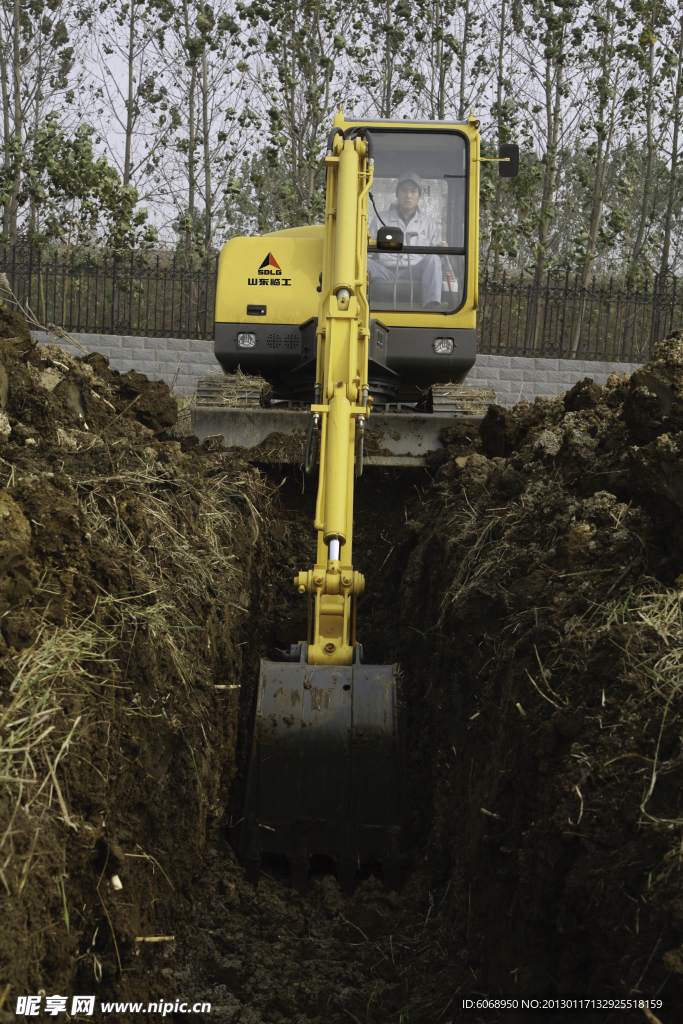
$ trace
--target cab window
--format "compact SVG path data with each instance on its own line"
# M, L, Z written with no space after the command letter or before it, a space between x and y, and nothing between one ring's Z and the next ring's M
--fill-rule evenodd
M369 248L370 304L373 310L408 310L449 313L460 307L464 299L466 263L465 253L468 155L466 137L454 131L388 130L373 128L374 157L373 204L369 209L369 227L371 239L375 239L378 227L383 223L401 228L404 235L404 251L397 253L379 253Z

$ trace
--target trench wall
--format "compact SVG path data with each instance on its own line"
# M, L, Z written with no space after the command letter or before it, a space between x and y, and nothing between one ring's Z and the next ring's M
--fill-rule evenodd
M599 384L604 384L612 371L632 373L641 364L491 355L480 354L467 380L473 386L494 388L500 405L513 405L522 398L532 402L538 395L552 397L570 389L578 381L589 375ZM209 340L154 338L92 334L73 334L74 338L88 351L97 351L109 357L111 368L124 372L132 368L154 379L165 379L178 394L189 395L193 393L197 376L221 371L213 355L213 342ZM43 332L33 332L39 344L57 342L77 356L81 350L66 345L61 340Z

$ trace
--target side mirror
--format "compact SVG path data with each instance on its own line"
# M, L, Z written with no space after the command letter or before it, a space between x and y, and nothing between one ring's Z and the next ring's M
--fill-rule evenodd
M499 157L500 161L498 167L500 178L510 178L518 176L519 172L519 145L512 143L501 144L499 151Z
M404 238L401 228L384 226L379 228L377 235L377 249L384 250L402 250Z

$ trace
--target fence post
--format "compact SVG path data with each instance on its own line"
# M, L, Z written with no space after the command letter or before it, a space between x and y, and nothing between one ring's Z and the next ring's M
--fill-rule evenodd
M112 268L112 282L111 299L110 322L110 334L114 334L114 311L116 283L116 250L114 250ZM105 262L107 257L105 256Z
M673 274L673 283L671 303L671 316L670 321L669 332L673 331L673 327L675 312L676 290L677 283L677 279Z
M33 260L33 246L30 242L28 248L29 254L28 271L27 294L25 304L31 310L32 286Z

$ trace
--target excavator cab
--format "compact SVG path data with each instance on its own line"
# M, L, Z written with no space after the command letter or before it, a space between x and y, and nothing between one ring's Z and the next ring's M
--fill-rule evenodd
M403 790L396 693L397 665L365 665L357 631L357 610L365 579L353 563L353 493L364 464L421 465L445 425L479 416L482 396L461 384L475 360L478 251L479 136L477 119L451 123L346 120L340 109L327 141L324 222L256 237L231 239L221 253L216 300L215 355L226 376L203 379L191 418L198 438L221 433L228 445L258 446L271 436L298 438L296 460L318 479L313 528L317 533L317 561L294 576L293 585L308 605L308 631L279 662L262 660L251 741L241 847L249 876L257 882L264 853L285 854L296 886L305 887L312 855L333 858L340 883L348 890L364 861L380 861L388 886L398 885L403 854Z
M475 361L477 288L480 155L478 121L472 116L465 122L424 122L346 119L338 113L333 131L365 133L372 143L373 179L365 200L369 210L357 245L367 246L364 280L359 284L369 314L367 326L368 395L373 401L374 417L366 423L365 465L425 466L427 453L441 447L441 432L457 417L468 419L481 417L492 394L462 384ZM323 222L256 236L232 238L223 248L218 268L214 352L222 373L200 378L196 404L191 411L193 428L200 440L222 433L225 443L261 451L260 458L302 462L318 374L318 348L326 246L331 245L329 213ZM351 210L349 222L359 229L357 211ZM266 441L275 436L288 441L274 446Z
M377 240L377 232L381 227L398 228L404 234L401 251L370 251L368 262L370 307L373 315L397 311L455 314L466 299L466 273L465 231L467 220L468 148L466 136L449 130L413 130L402 128L373 128L375 166L372 190L372 207L369 226L371 242Z

